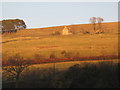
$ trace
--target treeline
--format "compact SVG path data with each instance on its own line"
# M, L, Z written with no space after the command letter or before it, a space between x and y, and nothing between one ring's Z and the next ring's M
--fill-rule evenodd
M25 29L26 27L26 25L24 21L19 19L10 19L8 20L4 20L0 21L0 32L3 33L10 33L17 32L17 30Z

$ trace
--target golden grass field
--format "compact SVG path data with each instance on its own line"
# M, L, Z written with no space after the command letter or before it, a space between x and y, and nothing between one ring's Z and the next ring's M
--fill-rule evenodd
M2 47L3 59L6 59L16 54L17 53L24 57L25 58L33 58L35 54L39 54L43 56L45 57L43 58L49 58L50 54L55 53L56 57L59 57L57 58L63 57L61 53L64 49L65 50L70 53L74 56L77 52L81 56L90 56L109 55L117 55L118 53L118 33L113 33L95 34L85 34L79 33L77 34L64 36L62 35L53 36L52 33L54 31L58 31L59 29L61 33L63 26L58 26L57 30L56 27L45 28L37 29L29 29L21 30L16 33L8 34L4 34L2 37ZM108 24L106 24L102 26L107 27L107 30L109 30L108 27L110 24L111 29L115 31L112 32L116 32L117 31L115 25L117 25L117 23ZM83 28L83 26L86 28L85 25L84 25L80 26ZM90 24L86 25L86 26L90 26ZM74 29L80 31L79 29ZM72 25L70 27L74 28L72 26ZM78 26L73 26L76 27ZM52 28L53 30L50 29ZM108 26L105 26L106 25ZM113 26L115 27L112 27Z
M60 53L64 50L72 54L71 55L71 56L75 56L76 52L77 54L78 52L80 57L98 56L103 55L101 56L114 55L118 55L118 38L119 34L117 32L117 26L116 28L117 23L107 23L109 24L104 24L104 31L106 28L107 32L106 33L100 34L82 34L80 31L84 29L90 30L91 29L87 27L91 26L92 27L89 23L89 25L83 25L79 28L75 29L77 27L79 27L79 25L77 26L78 25L73 26L75 27L69 26L78 32L77 34L62 36L64 35L58 35L54 36L51 34L55 31L59 31L61 32L63 28L63 26L57 28L57 27L44 28L36 29L27 29L18 31L17 33L5 34L2 35L2 58L3 60L7 60L10 56L14 56L16 54L20 54L22 57L30 59L33 58L35 54L39 54L45 58L48 59L50 55L50 54L55 53L55 54L57 58L60 58L65 57ZM23 74L27 74L33 71L44 70L47 72L52 70L48 70L50 69L54 69L54 64L55 66L55 70L66 70L70 67L76 64L80 64L81 66L89 63L96 64L100 62L111 62L118 63L118 61L120 60L116 59L108 60L94 60L76 61L59 62L53 63L35 64L32 65L25 69ZM3 72L3 76L4 78L7 77L8 73L7 74ZM108 33L109 29L111 31Z
M12 41L5 43L2 44L3 54L4 55L11 56L16 54L14 53L19 53L21 56L29 58L33 56L35 54L40 54L46 57L50 57L48 56L52 53L56 53L57 57L61 57L60 55L61 51L65 50L70 52L74 54L76 54L73 52L79 52L81 56L89 56L94 55L92 56L105 55L110 55L117 54L118 48L118 40L117 42L118 37L117 34L103 34L99 35L77 35L61 36L63 35L57 36L52 36L44 38L35 38L31 37L27 38L13 38L12 40L16 39L15 40L17 41ZM5 40L9 40L11 39L7 39Z

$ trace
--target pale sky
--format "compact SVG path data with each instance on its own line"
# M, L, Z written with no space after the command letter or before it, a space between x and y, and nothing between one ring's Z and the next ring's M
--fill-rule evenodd
M95 17L100 17L104 18L105 22L114 22L118 21L118 3L116 2L2 2L2 19L14 19L18 18L19 19L23 19L26 23L29 29L30 28L38 28L42 27L57 26L62 25L77 24L90 23L89 20L89 18L94 16Z

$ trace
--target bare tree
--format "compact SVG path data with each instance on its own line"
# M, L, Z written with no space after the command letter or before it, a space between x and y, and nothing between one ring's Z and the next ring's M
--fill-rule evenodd
M94 31L96 30L96 17L92 17L91 16L90 21L93 25Z
M25 60L21 57L19 56L21 55L17 54L14 56L9 58L6 62L4 60L2 66L2 70L6 71L6 72L10 74L8 75L11 75L14 79L15 77L15 87L18 88L18 84L19 82L20 76L24 69L31 65L31 62L27 60Z
M104 32L102 30L102 24L101 24L103 20L104 22L104 19L100 17L98 17L97 20L99 26L100 32Z

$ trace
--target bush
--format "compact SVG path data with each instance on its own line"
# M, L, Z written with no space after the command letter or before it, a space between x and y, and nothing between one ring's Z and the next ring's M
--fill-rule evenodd
M74 53L72 52L68 52L64 50L60 53L65 57L68 58L73 58L74 57Z
M55 59L56 57L54 53L52 53L49 58L51 59Z
M72 34L77 34L77 32L75 31L71 31Z
M34 56L34 60L39 60L44 59L44 56L43 56L39 54L35 54Z
M56 31L51 34L53 35L58 35L62 34L58 31Z
M85 31L85 32L82 33L84 34L90 34L90 32L89 31Z

